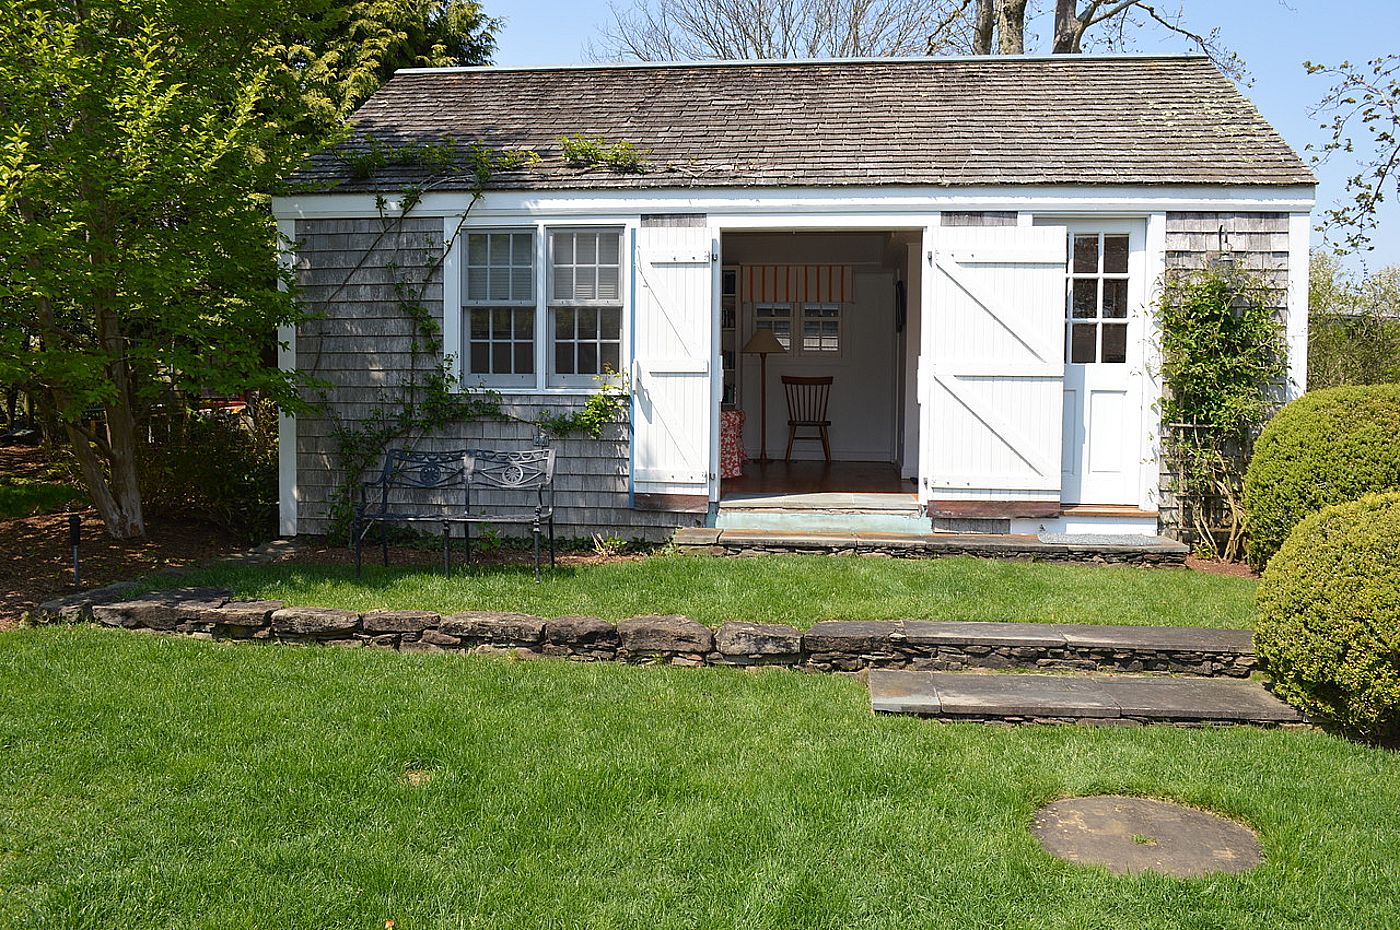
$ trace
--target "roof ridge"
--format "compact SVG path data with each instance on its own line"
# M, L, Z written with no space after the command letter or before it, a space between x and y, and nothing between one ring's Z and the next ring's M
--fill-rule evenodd
M394 74L531 72L676 69L683 68L720 68L884 64L975 63L1001 65L1028 62L1086 62L1158 60L1181 61L1185 60L1210 61L1209 56L1199 52L1153 53L1057 53L1010 55L902 56L826 58L727 59L688 61L653 61L581 63L546 65L490 65L399 68Z

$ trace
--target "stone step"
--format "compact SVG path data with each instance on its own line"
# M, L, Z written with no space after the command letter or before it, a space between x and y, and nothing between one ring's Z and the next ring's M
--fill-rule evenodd
M870 704L875 713L901 714L960 721L1018 723L1170 724L1174 725L1239 724L1277 726L1304 722L1300 714L1256 682L1120 675L1110 676L929 672L902 670L871 670L869 677Z
M681 528L671 539L681 552L715 555L770 554L848 554L924 558L962 555L975 557L1066 562L1154 565L1183 565L1190 550L1184 544L1162 537L1140 537L1131 542L1096 539L1044 539L1023 534L927 533L927 518L918 518L925 526L925 532L904 531L890 532L860 528L808 527L803 529L723 526ZM836 521L853 515L830 514ZM819 514L799 514L808 521Z
M1150 672L1200 676L1246 678L1255 670L1256 660L1250 630L1203 628L908 620L904 621L825 621L814 624L802 637L808 666L822 670L855 671L865 668L901 668L925 671L956 671L964 669Z

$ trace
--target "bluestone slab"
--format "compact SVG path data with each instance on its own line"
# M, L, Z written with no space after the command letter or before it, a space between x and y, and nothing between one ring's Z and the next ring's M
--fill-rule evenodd
M927 673L903 670L877 670L870 671L868 683L872 710L877 713L887 713L936 716L942 711L937 691L933 686Z

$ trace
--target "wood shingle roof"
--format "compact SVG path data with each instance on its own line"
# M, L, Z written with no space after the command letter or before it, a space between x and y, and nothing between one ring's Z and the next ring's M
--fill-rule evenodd
M400 71L356 112L350 141L312 158L291 180L337 191L390 190L426 177L427 168L391 162L364 178L352 170L353 153L370 147L446 141L535 150L543 157L536 165L496 175L491 187L511 189L643 189L652 188L1036 185L1315 185L1310 169L1226 76L1202 56L1075 56L908 59L512 69L485 68ZM644 152L646 170L632 175L566 165L558 140L567 134L631 142ZM434 182L437 189L471 188L470 180Z

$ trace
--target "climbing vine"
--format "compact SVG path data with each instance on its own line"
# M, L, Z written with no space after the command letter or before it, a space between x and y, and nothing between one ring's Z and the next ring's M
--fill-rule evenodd
M570 166L584 168L603 168L618 173L641 173L645 166L642 152L632 143L625 141L608 142L604 137L570 136L565 135L559 140L563 157Z
M381 462L388 448L413 444L454 424L487 420L524 422L535 426L542 436L585 434L597 439L606 425L620 420L630 394L625 377L609 371L598 377L600 388L572 413L522 418L505 412L499 392L482 388L468 389L453 372L447 360L441 327L426 298L451 248L464 232L467 217L481 198L490 179L498 171L518 169L537 163L540 155L530 150L493 151L481 145L420 144L396 147L376 143L344 157L355 177L365 178L390 165L401 164L427 168L428 179L401 191L395 205L382 195L376 198L380 229L376 237L325 302L332 303L376 251L387 242L401 247L408 221L426 193L447 180L466 176L472 180L468 206L445 241L439 243L426 236L418 262L387 262L397 314L408 321L408 363L397 383L381 387L367 413L346 417L332 401L330 386L320 385L317 407L329 422L336 470L342 480L332 495L330 511L333 534L345 533L353 514L359 479Z
M1227 259L1206 269L1169 276L1155 312L1162 341L1163 418L1172 473L1172 488L1181 509L1181 524L1200 552L1230 560L1241 558L1244 530L1242 475L1254 437L1281 401L1281 389L1286 372L1286 342L1276 311L1280 293L1258 278L1236 268Z

